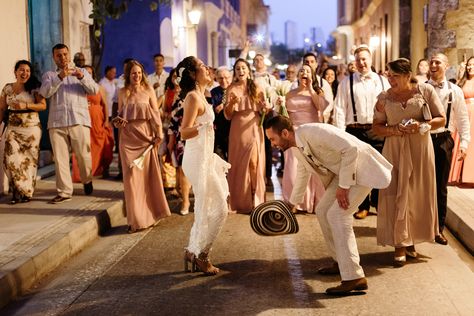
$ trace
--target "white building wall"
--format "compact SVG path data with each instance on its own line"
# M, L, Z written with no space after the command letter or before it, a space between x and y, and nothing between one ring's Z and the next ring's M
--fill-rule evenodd
M93 24L93 21L89 17L92 11L92 6L88 0L62 0L63 22L63 42L69 47L71 55L71 60L75 53L80 52L84 53L87 65L91 63L91 52L89 30L89 26Z
M21 59L25 59L29 60L28 29L27 0L2 0L0 3L0 21L2 21L2 27L0 27L0 36L3 44L1 49L0 68L0 89L2 89L5 84L14 81L14 73L13 69L15 62Z

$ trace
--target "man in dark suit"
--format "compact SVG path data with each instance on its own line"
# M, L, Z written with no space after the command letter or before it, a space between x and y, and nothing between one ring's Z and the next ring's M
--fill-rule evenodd
M215 118L214 122L215 128L215 141L214 152L219 155L223 159L228 161L228 142L230 127L230 121L225 118L223 110L224 102L225 91L232 81L232 76L229 70L225 67L219 67L216 72L216 77L218 84L220 85L211 90L211 95L213 108L215 113Z

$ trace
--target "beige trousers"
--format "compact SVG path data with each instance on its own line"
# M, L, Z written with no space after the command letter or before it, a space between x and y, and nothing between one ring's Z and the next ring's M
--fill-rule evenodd
M349 208L346 210L340 208L336 198L336 191L338 187L339 178L335 176L328 186L322 198L319 202L316 209L316 214L318 217L323 234L331 256L338 264L342 281L352 280L364 277L364 272L359 263L360 259L355 236L353 229L353 213L358 210L358 205L362 202L371 190L371 188L358 185L351 186L349 192Z
M92 164L90 144L90 128L82 125L75 125L67 127L49 129L49 134L54 156L56 175L56 187L59 196L66 197L71 197L73 192L73 186L70 168L70 154L69 149L71 148L76 156L80 173L80 177L83 184L88 183L92 181Z

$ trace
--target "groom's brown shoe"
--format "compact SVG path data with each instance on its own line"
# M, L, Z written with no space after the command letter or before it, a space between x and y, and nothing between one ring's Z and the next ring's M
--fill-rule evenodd
M367 279L365 278L358 278L360 279L356 279L347 281L342 281L340 285L335 287L329 288L326 290L326 294L331 295L343 295L347 294L352 291L360 291L367 290L368 288Z
M442 245L446 245L448 244L448 240L446 239L442 233L439 233L441 234L435 236L435 242Z
M337 262L333 262L332 264L318 269L318 273L324 275L336 275L340 274L340 271Z

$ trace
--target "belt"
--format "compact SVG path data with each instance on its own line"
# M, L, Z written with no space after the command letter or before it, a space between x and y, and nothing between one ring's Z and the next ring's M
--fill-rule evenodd
M35 112L34 110L30 109L23 109L19 110L9 109L7 110L11 113L30 113Z
M446 137L452 133L448 130L445 131L437 133L432 133L431 136L433 138L437 138Z
M372 124L366 124L355 123L351 124L349 124L345 127L349 128L360 129L366 130L370 130L372 128Z

